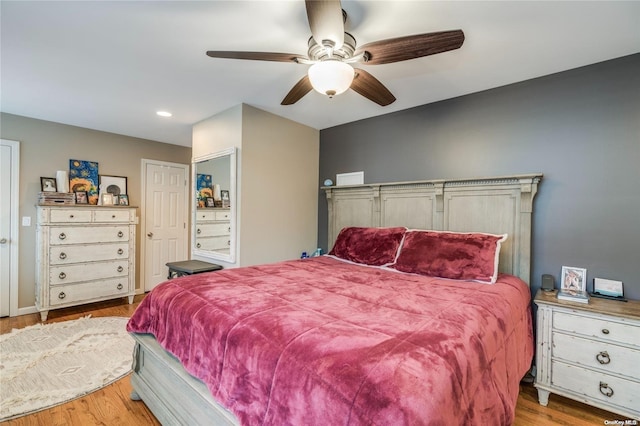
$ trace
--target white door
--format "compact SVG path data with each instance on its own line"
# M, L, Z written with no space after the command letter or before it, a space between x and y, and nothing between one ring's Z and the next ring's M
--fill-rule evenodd
M168 269L165 263L175 261L188 260L188 220L189 204L187 180L189 165L143 160L143 213L144 218L142 239L144 266L143 287L145 291L150 291L157 285L167 279Z
M0 146L0 316L17 315L18 291L18 225L19 175L19 142L2 140Z

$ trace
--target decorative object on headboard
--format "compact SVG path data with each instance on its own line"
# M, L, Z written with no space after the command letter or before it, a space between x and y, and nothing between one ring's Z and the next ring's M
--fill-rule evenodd
M531 219L533 208L533 200L537 192L537 187L543 175L539 173L519 175L471 179L443 179L407 182L366 184L343 187L324 187L328 204L328 248L332 246L341 229L348 226L371 227L386 227L405 226L409 228L462 232L480 232L510 235L500 251L500 271L518 276L526 282L530 283Z

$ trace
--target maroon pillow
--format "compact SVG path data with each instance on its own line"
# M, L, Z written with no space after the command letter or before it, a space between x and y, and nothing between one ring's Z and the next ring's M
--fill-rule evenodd
M376 266L380 266L394 262L403 237L406 230L405 227L382 228L360 227L346 227L341 230L332 249L329 254L352 262Z
M415 230L417 231L407 231L396 262L392 267L400 271L450 279L471 280L494 284L497 278L500 247L502 242L506 240L508 234L498 235L479 233L463 233Z

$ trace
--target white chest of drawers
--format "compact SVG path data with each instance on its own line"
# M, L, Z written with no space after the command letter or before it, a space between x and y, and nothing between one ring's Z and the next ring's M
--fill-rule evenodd
M230 236L231 232L230 225L230 209L224 208L216 208L214 209L198 209L196 213L196 225L195 230L196 248L202 250L208 250L228 254L230 250Z
M135 293L135 253L136 209L132 207L61 206L37 206L36 306L44 322L47 318L49 310L127 296L131 304Z
M549 293L539 292L534 300L538 307L537 320L536 385L540 404L546 406L551 392L635 419L640 419L640 301L623 302L592 298L589 304L559 301L553 292Z

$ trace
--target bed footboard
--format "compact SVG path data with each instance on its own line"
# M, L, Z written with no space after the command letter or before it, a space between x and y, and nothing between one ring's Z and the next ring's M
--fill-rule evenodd
M151 335L139 334L131 334L136 343L134 349L133 372L130 377L133 392L130 397L134 400L142 400L163 425L174 425L178 424L189 425L205 424L210 425L239 425L234 415L220 405L214 400L205 384L187 373L177 359L164 350Z

